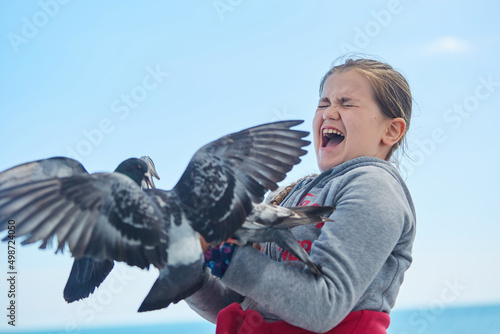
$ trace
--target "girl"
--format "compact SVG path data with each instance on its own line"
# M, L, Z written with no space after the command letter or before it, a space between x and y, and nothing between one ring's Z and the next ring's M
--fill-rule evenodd
M230 254L231 260L225 271L220 271L221 280L206 270L204 286L201 290L186 300L193 309L208 320L218 323L216 333L385 333L390 321L389 314L394 305L405 271L410 267L416 220L415 212L410 193L398 172L388 161L403 141L410 123L412 100L408 83L401 74L385 63L367 59L349 59L345 63L332 67L321 81L319 103L313 119L314 146L321 175L303 179L295 185L289 194L280 194L281 206L326 205L337 207L331 217L335 221L322 224L296 227L292 231L300 244L322 268L323 275L315 275L294 257L274 244L261 245L261 252L249 246L236 248L233 252L226 246L220 254L227 264ZM215 254L217 249L206 253Z

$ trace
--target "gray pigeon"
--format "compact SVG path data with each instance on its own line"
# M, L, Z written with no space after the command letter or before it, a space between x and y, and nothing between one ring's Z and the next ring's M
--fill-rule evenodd
M334 210L334 207L324 206L280 207L264 203L254 204L253 209L243 225L237 230L234 236L235 241L239 244L273 242L284 249L288 250L296 257L308 266L311 271L316 274L321 274L321 267L313 262L307 253L297 241L289 229L302 225L307 225L322 222L330 222L334 221L324 216L329 216Z
M16 237L25 237L23 244L42 241L41 248L45 248L52 239L56 238L58 246L56 251L65 249L66 244L75 259L86 257L101 261L106 259L123 262L141 268L147 268L152 265L160 269L160 275L138 311L160 309L187 297L202 285L203 256L198 233L209 243L218 244L232 236L242 226L254 207L254 203L261 203L266 190L275 190L278 184L306 152L302 148L310 143L302 139L309 133L290 129L303 121L283 121L258 126L225 136L201 148L195 154L175 187L169 191L154 189L142 190L135 180L119 173L101 173L87 174L83 166L74 160L59 158L58 163L35 162L17 166L0 174L0 231L6 230L7 219L16 219ZM53 178L16 183L11 181L35 176L53 168L57 168Z
M0 190L28 184L35 182L57 178L65 178L77 175L88 175L88 173L80 163L72 159L61 157L55 157L23 164L19 166L12 168L0 174ZM99 286L109 273L114 266L114 261L110 259L98 260L87 256L75 259L67 284L64 290L64 297L66 301L70 302L87 297ZM142 184L146 186L154 185L152 177L158 177L154 168L154 164L149 157L140 157L143 161L133 158L127 159L120 164L115 171L128 176L137 184ZM41 245L41 249L46 247L46 241Z
M64 289L63 295L65 300L70 303L88 297L101 284L108 275L114 266L114 261L110 259L99 260L86 256L74 260L71 271ZM154 178L160 179L155 168L153 160L148 156L142 156L140 159L147 163L145 164L132 158L125 161L120 164L115 171L131 177L143 189L156 188L153 179ZM136 172L135 164L141 166L144 173L140 173ZM58 169L52 169L53 172ZM138 174L136 178L134 174Z

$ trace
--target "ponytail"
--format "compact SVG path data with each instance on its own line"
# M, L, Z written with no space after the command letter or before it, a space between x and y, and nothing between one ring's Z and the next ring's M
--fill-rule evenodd
M296 184L304 179L311 177L315 177L319 174L311 174L313 175L306 176L300 179L286 187L273 198L270 202L270 204L275 205L280 205L283 201L285 199L295 186Z

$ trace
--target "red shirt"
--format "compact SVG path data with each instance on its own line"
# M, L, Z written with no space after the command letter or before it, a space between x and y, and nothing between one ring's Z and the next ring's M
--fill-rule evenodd
M249 310L243 311L241 307L238 303L233 303L219 312L217 319L216 334L307 334L314 333L292 325L284 321L266 322L258 312L253 310ZM385 334L390 322L389 314L382 312L363 310L350 312L346 318L335 327L326 333L329 334Z

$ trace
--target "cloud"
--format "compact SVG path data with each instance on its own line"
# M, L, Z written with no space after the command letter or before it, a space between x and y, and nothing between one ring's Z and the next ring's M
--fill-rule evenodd
M453 36L443 36L429 43L424 46L424 50L425 54L429 55L448 54L460 54L467 53L471 48L470 43L466 41Z

